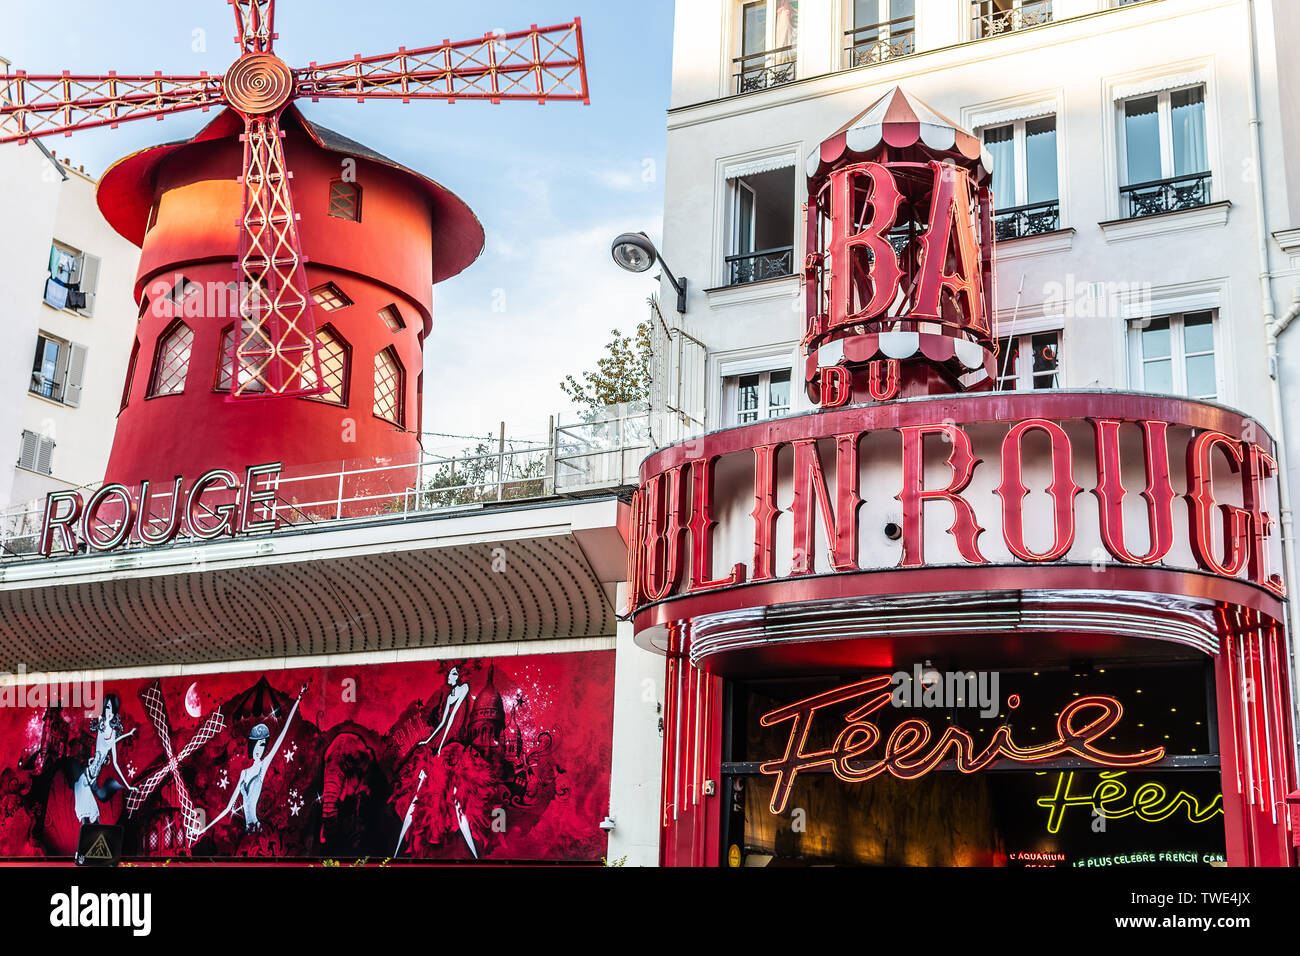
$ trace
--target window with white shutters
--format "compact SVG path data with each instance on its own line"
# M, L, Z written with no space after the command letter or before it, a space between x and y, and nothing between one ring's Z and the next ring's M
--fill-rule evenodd
M51 437L24 429L21 435L20 452L19 458L17 463L20 468L47 475L52 474L52 455L55 443Z
M59 339L42 332L38 338L29 390L33 394L74 407L80 407L85 370L87 350L85 346Z
M54 309L72 311L85 317L93 317L99 281L101 258L55 241L51 246L48 267L49 275L45 283L44 302Z

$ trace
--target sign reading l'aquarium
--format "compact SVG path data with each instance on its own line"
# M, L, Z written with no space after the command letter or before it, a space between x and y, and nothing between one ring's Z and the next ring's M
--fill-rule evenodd
M605 855L612 730L614 653L603 651L108 681L90 693L68 694L66 684L13 687L0 708L0 858L72 857L83 822L124 826L124 858L262 858L597 861Z

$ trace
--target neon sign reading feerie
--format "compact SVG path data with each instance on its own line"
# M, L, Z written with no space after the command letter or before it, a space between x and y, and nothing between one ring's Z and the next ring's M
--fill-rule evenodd
M1223 813L1222 794L1217 794L1204 805L1193 795L1181 790L1170 796L1162 784L1155 781L1142 782L1131 794L1120 778L1124 776L1124 771L1101 772L1097 785L1090 790L1074 791L1074 772L1058 774L1053 795L1039 798L1036 805L1049 810L1047 829L1049 833L1058 833L1067 810L1072 807L1087 808L1093 820L1117 820L1132 817L1143 822L1158 823L1175 816L1194 824L1203 823Z
M1027 764L1071 755L1103 767L1122 768L1149 765L1165 757L1164 747L1130 754L1111 753L1095 743L1117 727L1124 710L1117 699L1104 696L1077 697L1061 709L1056 721L1056 739L1032 747L1016 744L1006 724L996 729L983 749L978 749L970 733L949 725L936 741L927 722L911 718L898 724L883 743L883 752L874 757L871 752L883 741L880 729L867 718L891 702L891 676L884 675L837 688L763 714L759 722L766 727L791 723L785 751L781 758L760 764L760 772L777 777L769 807L774 814L783 813L797 775L826 766L842 782L864 782L885 773L903 780L917 779L951 759L961 773L974 773L1002 758ZM822 750L807 750L810 733L820 711L861 699L860 703L843 716L844 725L830 748ZM1020 705L1018 695L1011 695L1006 706L1012 710Z

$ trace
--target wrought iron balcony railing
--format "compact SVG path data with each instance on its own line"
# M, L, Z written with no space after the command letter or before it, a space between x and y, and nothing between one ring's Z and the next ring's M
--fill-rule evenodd
M847 68L854 68L876 63L902 56L910 55L915 52L915 21L913 17L905 17L882 23L858 28L845 32L849 45L846 50Z
M1009 5L1003 0L973 0L972 9L975 29L973 37L980 39L1043 25L1052 21L1052 3L1048 0L1026 0L1018 5Z
M794 46L787 46L771 50L739 57L732 60L735 71L735 92L739 94L762 90L792 82L796 77L796 55Z
M994 211L994 232L996 240L1003 241L1054 232L1059 228L1059 200L1018 206Z
M756 282L774 278L785 277L793 274L793 246L786 246L726 257L728 284L733 286Z
M1194 174L1151 181L1121 187L1121 212L1125 218L1136 218L1209 205L1211 198L1212 175L1208 172Z
M53 379L48 379L38 373L33 373L29 388L31 393L56 401L63 402L63 391L62 384Z

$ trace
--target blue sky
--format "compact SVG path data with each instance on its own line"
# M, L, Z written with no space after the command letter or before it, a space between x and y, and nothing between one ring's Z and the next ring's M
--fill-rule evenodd
M645 316L652 280L620 272L607 254L609 242L618 232L643 229L657 239L661 225L665 124L670 84L673 0L647 0L632 6L607 0L492 0L462 3L397 0L278 0L276 52L292 67L480 36L490 30L514 30L583 18L592 104L537 104L301 102L305 115L440 181L465 199L483 222L488 237L484 254L467 272L437 287L433 333L426 342L425 431L493 435L501 419L514 437L544 437L548 415L568 408L558 381L593 366L614 327L629 331ZM27 72L223 73L235 56L233 12L225 0L67 0L55 7L7 3L0 55ZM48 146L97 175L118 158L150 144L187 137L211 119L211 114L193 113L45 140ZM427 449L455 443L429 436Z

